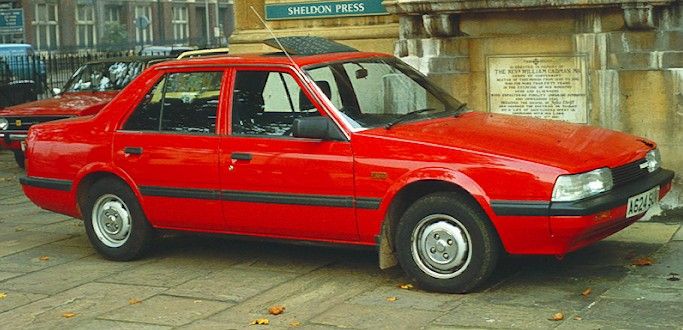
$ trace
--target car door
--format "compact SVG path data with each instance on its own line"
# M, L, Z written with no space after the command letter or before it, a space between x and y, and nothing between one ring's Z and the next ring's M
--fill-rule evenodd
M113 149L115 164L129 175L138 187L142 196L141 203L148 219L155 225L167 228L205 230L224 230L219 197L219 138L216 128L221 86L224 70L207 70L202 71L166 72L145 96L114 136Z
M232 94L230 105L230 127L227 137L221 140L221 168L223 209L230 232L291 238L354 241L358 239L354 208L353 159L351 144L347 141L328 141L292 137L292 123L295 117L325 115L310 102L310 95L293 72L284 69L239 67L233 71Z

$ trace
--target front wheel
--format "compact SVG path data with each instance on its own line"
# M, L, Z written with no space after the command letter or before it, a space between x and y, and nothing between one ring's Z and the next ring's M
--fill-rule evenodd
M148 222L135 196L128 186L118 180L112 179L102 179L93 184L87 196L87 201L82 210L87 235L91 243L98 252L108 259L121 261L130 260L140 257L145 251L153 237L154 230Z
M434 193L421 198L408 208L400 220L396 240L399 262L406 273L419 283L425 289L444 292L465 293L481 285L493 273L500 251L500 244L496 233L487 217L478 206L454 193Z

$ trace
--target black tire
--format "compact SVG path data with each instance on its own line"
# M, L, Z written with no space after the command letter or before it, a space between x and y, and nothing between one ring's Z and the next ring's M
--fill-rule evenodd
M18 166L19 167L23 169L25 168L25 155L22 151L16 150L14 152L13 150L15 160Z
M484 283L494 270L501 252L501 245L497 235L485 213L473 202L456 193L441 192L428 195L419 199L410 206L400 219L395 244L400 264L404 271L423 288L427 290L452 293L464 293L472 291Z
M154 229L147 220L134 194L128 186L119 180L111 178L106 178L95 182L88 192L85 205L82 206L82 214L87 235L94 248L107 259L121 261L133 260L142 256L154 238Z

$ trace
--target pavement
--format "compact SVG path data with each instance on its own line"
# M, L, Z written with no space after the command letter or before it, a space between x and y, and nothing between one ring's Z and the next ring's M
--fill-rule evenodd
M160 240L144 259L132 262L114 262L103 259L89 245L81 221L39 209L24 197L17 179L24 173L14 164L11 153L0 151L0 329L68 328L79 329L225 329L290 328L323 329L347 328L446 329L454 328L629 329L656 328L683 329L683 251L682 216L658 216L654 221L640 222L601 242L559 259L542 256L512 257L504 259L487 288L479 292L463 295L425 292L416 287L407 289L399 287L409 283L399 268L378 270L375 250L306 246L211 236L173 235ZM268 308L283 305L285 313L270 316ZM257 320L268 320L269 325L250 325Z

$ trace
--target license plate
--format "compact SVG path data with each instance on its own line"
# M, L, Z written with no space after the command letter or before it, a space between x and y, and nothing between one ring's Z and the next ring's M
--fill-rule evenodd
M658 203L659 195L659 187L655 187L643 193L633 196L628 199L627 206L627 212L626 216L627 218L641 214L646 212L650 208L654 205Z

